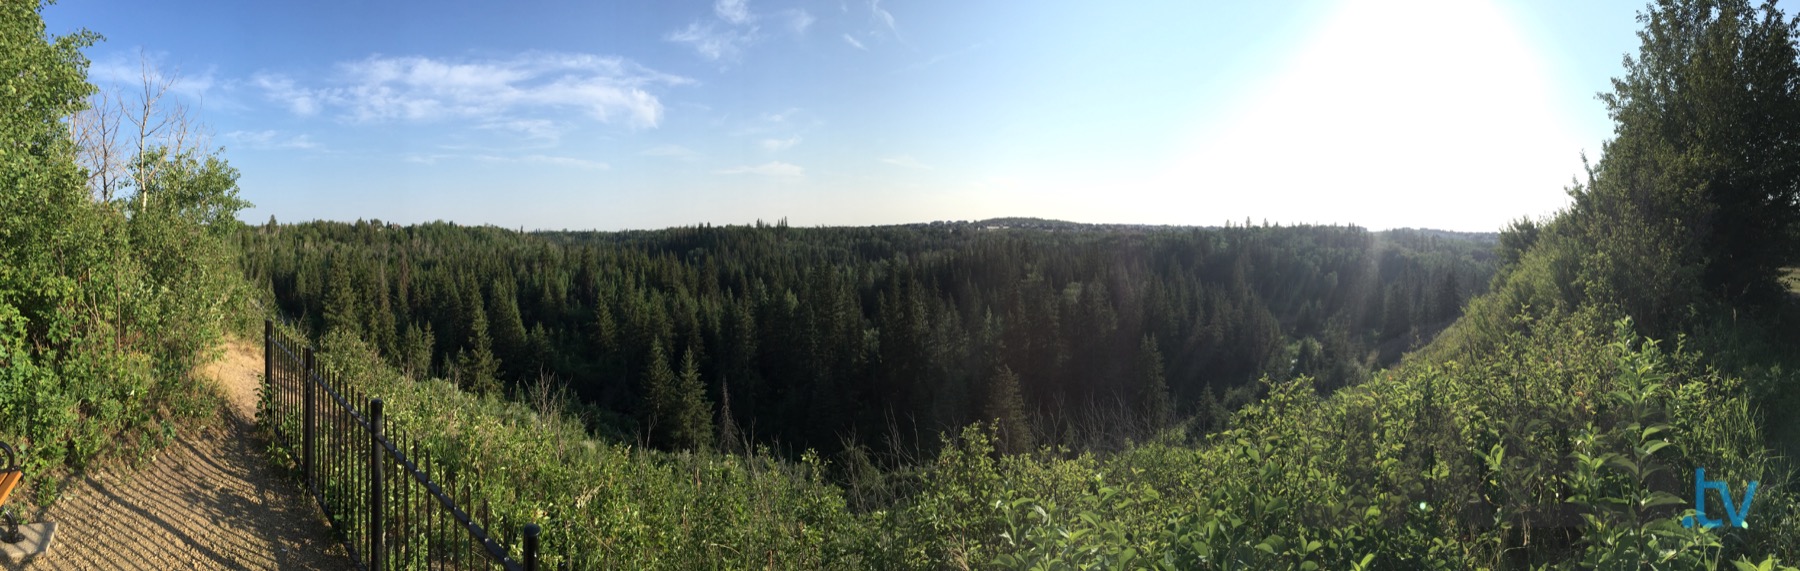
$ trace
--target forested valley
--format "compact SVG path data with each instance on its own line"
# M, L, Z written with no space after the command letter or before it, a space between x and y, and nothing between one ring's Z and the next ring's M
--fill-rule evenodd
M418 378L441 376L474 393L518 393L535 382L566 388L591 409L596 429L627 440L642 437L665 449L708 447L738 430L780 450L837 452L846 444L935 448L938 433L997 415L1007 424L1009 450L1027 451L1041 444L1112 448L1152 436L1178 418L1192 418L1204 430L1223 426L1229 412L1261 396L1261 379L1314 378L1322 390L1355 384L1425 342L1455 319L1467 298L1483 292L1496 267L1494 236L1406 230L1371 232L1353 227L1103 227L1020 219L868 228L790 228L785 223L613 233L533 232L437 223L405 227L373 221L265 225L243 232L244 268L253 282L270 284L279 310L316 334L339 328L367 340L391 364Z
M349 391L384 399L384 422L500 521L541 523L548 569L1791 569L1799 560L1800 348L1800 26L1770 2L1662 0L1643 10L1641 46L1601 98L1615 131L1553 216L1520 219L1493 235L1328 226L1145 227L1012 219L863 228L799 228L780 223L620 232L533 232L445 223L239 222L238 172L217 152L144 139L128 160L98 162L77 136L95 90L85 77L93 34L47 35L37 3L0 7L0 362L0 438L17 445L38 506L95 463L151 457L179 432L216 417L221 401L192 372L223 341L254 338L257 320L317 348L317 366ZM295 468L295 451L268 446L274 465Z

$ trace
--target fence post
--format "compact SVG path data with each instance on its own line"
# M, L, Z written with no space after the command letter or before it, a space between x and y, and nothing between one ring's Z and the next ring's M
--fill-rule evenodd
M316 481L317 472L315 464L316 432L316 392L314 376L315 361L312 347L305 347L302 354L303 366L302 384L304 388L303 425L303 448L304 474L308 488L316 493Z
M370 413L370 445L369 468L370 540L369 553L370 571L382 571L385 558L383 547L383 461L383 401L379 398L374 398L369 401Z
M265 319L264 336L264 356L263 395L268 396L274 387L273 375L274 324L272 319Z
M523 526L523 557L524 571L537 571L537 555L539 547L539 537L541 530L537 524L533 523Z

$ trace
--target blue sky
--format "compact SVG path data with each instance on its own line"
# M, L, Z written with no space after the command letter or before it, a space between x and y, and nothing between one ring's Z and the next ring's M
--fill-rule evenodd
M1519 216L1543 216L1562 206L1583 150L1595 159L1612 127L1595 95L1636 47L1636 2L1437 0L1301 0L1294 2L1147 2L775 1L266 2L63 0L44 11L52 34L86 27L108 38L89 50L96 84L135 79L141 54L180 80L176 88L241 173L246 221L374 218L405 223L438 220L539 229L621 229L788 220L795 225L856 225L1029 216L1092 222L1213 225L1245 220L1490 231Z

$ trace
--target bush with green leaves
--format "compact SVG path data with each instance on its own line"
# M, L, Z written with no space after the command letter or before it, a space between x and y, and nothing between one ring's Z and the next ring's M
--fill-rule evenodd
M34 476L36 498L47 503L57 492L51 481L60 468L82 468L116 450L145 451L167 441L181 420L210 417L217 407L218 397L191 378L191 371L217 343L230 316L242 316L243 282L231 269L235 254L226 240L237 224L234 214L245 205L236 195L236 172L215 155L167 156L155 148L137 158L132 167L143 173L136 203L90 196L65 119L83 107L93 87L85 81L86 60L79 52L98 38L87 31L54 38L46 34L39 2L9 2L0 7L0 102L0 438L18 446L26 472Z

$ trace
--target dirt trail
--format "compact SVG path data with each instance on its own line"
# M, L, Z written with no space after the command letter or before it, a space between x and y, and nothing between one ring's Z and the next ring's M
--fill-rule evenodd
M340 545L332 539L316 507L300 493L296 485L269 465L260 443L251 436L262 357L260 348L243 342L228 342L226 356L203 369L204 376L219 382L230 403L222 427L178 439L139 471L113 470L78 476L51 510L25 514L32 521L59 522L51 552L22 565L0 561L0 569L38 569L166 571L188 569L274 570L279 569L330 570L353 568Z

